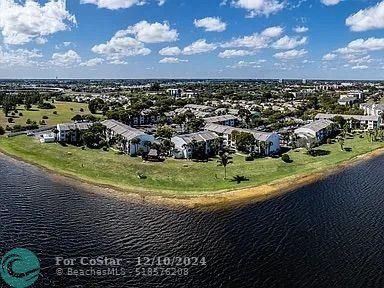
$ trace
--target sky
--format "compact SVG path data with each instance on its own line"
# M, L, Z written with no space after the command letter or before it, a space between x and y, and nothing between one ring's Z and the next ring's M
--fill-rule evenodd
M277 79L281 78L298 79L384 79L384 1L356 0L150 0L0 0L0 78L174 78L224 78Z

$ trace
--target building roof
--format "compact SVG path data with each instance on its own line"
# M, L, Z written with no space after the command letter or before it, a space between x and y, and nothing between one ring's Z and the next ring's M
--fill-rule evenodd
M220 138L217 134L210 131L202 131L198 132L189 134L179 135L172 138L172 139L177 138L181 139L187 144L189 144L193 142L193 141L200 142L204 142L209 141Z
M106 128L111 130L115 133L122 136L129 141L139 136L146 135L144 132L115 120L111 119L110 120L106 120L102 122L101 122Z
M184 108L189 109L205 111L212 111L215 109L209 106L203 105L192 104L188 104L184 106Z
M357 100L357 98L352 96L347 96L342 98L341 98L337 101L340 103L344 103L353 102Z
M226 135L232 134L233 131L248 133L252 134L256 140L261 141L267 141L272 136L277 133L271 133L258 131L253 129L246 129L238 128L210 123L206 125L204 129L208 131L214 132L220 134L228 134Z
M329 120L325 119L320 119L322 120L316 120L312 122L297 129L296 130L304 129L308 129L314 131L314 132L318 132L324 129L325 129L330 126L333 122Z
M63 131L76 130L76 129L81 130L85 130L89 129L89 128L92 124L93 123L85 122L79 122L77 123L66 123L58 124L57 127L59 131Z
M204 118L205 122L208 123L216 123L221 122L232 121L232 120L236 121L239 119L235 116L231 115L222 115L220 116L216 116Z
M347 120L354 119L358 120L359 121L379 121L380 116L375 116L357 115L352 115L334 114L328 114L318 113L315 118L318 119L332 119L337 116L341 117Z

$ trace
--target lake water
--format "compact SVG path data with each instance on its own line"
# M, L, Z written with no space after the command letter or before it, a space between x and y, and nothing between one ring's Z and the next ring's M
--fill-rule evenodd
M384 287L384 157L379 157L292 193L261 203L255 203L221 211L178 210L145 204L139 204L92 194L66 184L58 183L39 170L28 165L0 156L0 255L16 247L28 248L37 254L41 264L41 274L34 287L261 287L269 288L276 287L344 287L348 288L365 287ZM124 259L125 275L93 276L57 276L57 268L68 268L55 263L57 257L78 258L103 256ZM174 268L167 272L183 271L189 275L170 275L150 276L136 275L136 268L158 268ZM193 257L198 257L200 265L176 265L177 257L189 260ZM166 257L173 262L165 266L155 266L158 257ZM137 257L144 261L150 258L149 266L138 266ZM75 269L90 268L76 263ZM8 287L1 282L0 287Z

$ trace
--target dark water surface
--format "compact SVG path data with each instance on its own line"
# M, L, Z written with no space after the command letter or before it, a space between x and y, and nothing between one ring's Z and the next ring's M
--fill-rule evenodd
M0 255L16 247L25 247L35 252L41 261L41 274L34 287L267 287L349 287L384 287L384 157L378 157L313 185L268 201L220 211L177 210L143 204L134 204L115 199L94 195L71 186L55 182L38 169L0 156ZM128 271L125 276L57 276L56 271L55 257L96 257L101 255L129 260L124 266ZM207 265L189 266L189 276L164 276L152 277L135 275L136 258L145 256L194 257L205 257ZM7 287L1 282L0 287Z

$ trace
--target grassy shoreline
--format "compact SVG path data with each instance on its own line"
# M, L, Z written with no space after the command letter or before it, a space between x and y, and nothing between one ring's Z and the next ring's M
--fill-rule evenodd
M167 202L171 204L184 204L188 206L202 206L256 199L261 200L290 191L302 186L315 182L320 177L326 176L332 169L339 169L353 162L352 160L367 154L376 155L381 151L374 151L384 147L384 143L371 143L366 140L357 137L346 140L345 147L352 148L351 152L341 151L338 144L323 145L319 149L324 152L324 156L313 157L306 155L301 151L288 153L294 163L285 163L278 159L258 159L252 162L245 162L243 157L235 156L233 165L228 167L228 174L232 176L240 174L248 177L251 181L238 184L222 179L223 168L217 166L216 160L206 163L198 163L187 161L180 161L170 159L163 163L145 163L139 158L133 158L123 155L116 155L113 151L83 150L77 147L63 147L58 144L41 144L37 140L23 136L12 138L0 138L0 151L5 154L17 159L39 167L51 172L89 184L116 191L108 193L120 196L137 194L140 199L144 198L153 202ZM136 174L138 170L144 173L148 178L144 180L139 180Z

